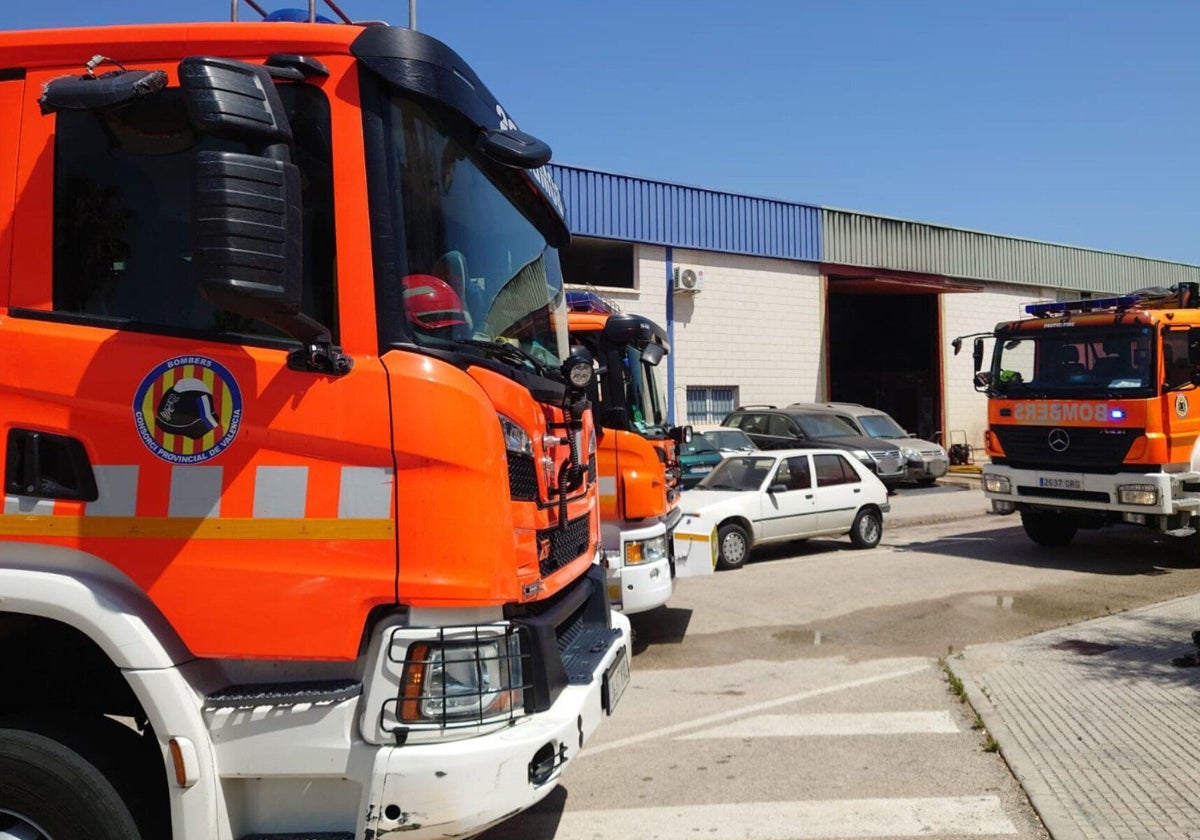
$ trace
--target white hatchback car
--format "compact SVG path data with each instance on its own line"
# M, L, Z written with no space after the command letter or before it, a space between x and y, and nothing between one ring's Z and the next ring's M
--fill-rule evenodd
M729 456L695 487L682 493L680 505L683 515L674 533L676 557L692 559L691 552L709 553L717 569L740 569L755 545L848 533L856 548L874 548L881 539L885 514L890 510L887 489L871 470L839 449L793 449L764 451Z

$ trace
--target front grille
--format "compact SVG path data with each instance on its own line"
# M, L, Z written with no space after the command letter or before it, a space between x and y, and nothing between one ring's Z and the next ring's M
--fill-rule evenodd
M1020 469L1072 470L1096 473L1114 473L1119 471L1133 442L1144 433L1144 429L1124 428L1115 429L1107 428L1036 426L993 426L992 429L1005 453L1002 463ZM1061 447L1061 435L1056 437L1060 445L1058 450L1050 446L1050 434L1055 431L1065 432L1068 438L1066 448Z
M870 451L870 456L874 459L878 467L878 471L883 474L892 474L900 471L904 463L899 450Z
M549 549L547 556L540 560L539 566L541 575L546 577L586 553L590 546L591 533L589 516L586 514L568 522L565 529L557 526L538 531L538 542L539 548L548 541Z
M1110 494L1100 491L1087 491L1037 487L1031 486L1018 486L1017 491L1020 496L1103 503L1109 503L1111 499Z
M530 456L519 453L508 452L508 468L511 499L519 501L536 501L538 497L538 489L536 469L534 459Z

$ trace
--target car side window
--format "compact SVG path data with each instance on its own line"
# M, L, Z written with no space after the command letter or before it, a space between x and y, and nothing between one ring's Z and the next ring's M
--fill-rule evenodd
M774 437L785 438L791 438L795 436L795 428L788 418L780 415L772 415L769 419L769 430L768 434Z
M766 434L767 419L764 415L746 414L741 419L740 424L740 428L748 434Z
M835 454L814 455L814 462L818 487L860 482L861 478L843 456Z
M789 490L809 489L812 485L812 478L807 456L794 456L786 459L781 467L781 473L785 465L788 470L788 478L787 485Z

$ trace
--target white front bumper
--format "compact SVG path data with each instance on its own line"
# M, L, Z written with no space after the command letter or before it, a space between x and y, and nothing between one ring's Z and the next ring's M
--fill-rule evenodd
M1200 477L1193 473L1097 474L1062 471L1017 469L1004 465L989 465L983 469L984 495L991 500L1033 506L1165 515L1183 511L1200 512L1200 495L1183 491L1183 483L1200 481ZM1158 503L1154 505L1132 505L1119 503L1118 487L1131 484L1153 485L1158 490ZM1007 478L1011 485L1011 493L991 493L986 487L989 474Z

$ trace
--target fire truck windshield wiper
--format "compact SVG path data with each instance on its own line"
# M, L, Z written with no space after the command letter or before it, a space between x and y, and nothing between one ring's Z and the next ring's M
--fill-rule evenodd
M537 357L518 345L509 343L504 341L460 338L455 339L455 343L480 348L493 357L503 359L521 365L528 363L542 376L558 379L557 371L549 368Z

